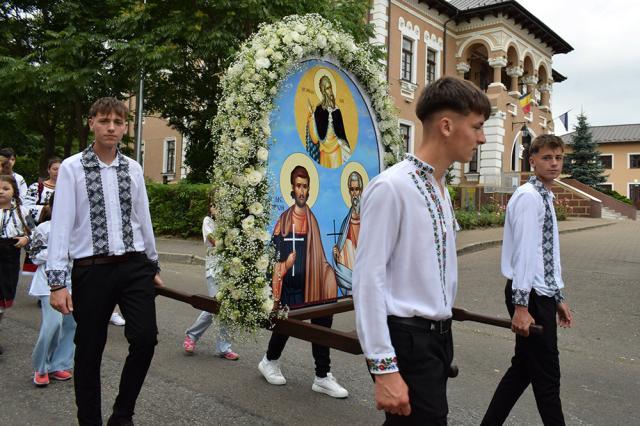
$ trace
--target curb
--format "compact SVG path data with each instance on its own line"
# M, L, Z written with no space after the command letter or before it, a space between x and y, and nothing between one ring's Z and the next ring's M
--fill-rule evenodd
M457 254L458 256L476 252L480 251L497 246L501 246L502 242L502 238L498 240L492 240L475 243L471 243L457 249ZM559 231L559 234L571 233L594 229L614 225L619 222L612 222L610 223L604 223L569 229Z
M159 257L160 262L175 263L193 265L205 265L205 259L199 256L192 254L160 252ZM502 239L497 240L491 240L468 244L457 249L457 255L459 256L476 252L502 245ZM611 222L569 229L559 231L560 234L571 233L614 225L619 222Z

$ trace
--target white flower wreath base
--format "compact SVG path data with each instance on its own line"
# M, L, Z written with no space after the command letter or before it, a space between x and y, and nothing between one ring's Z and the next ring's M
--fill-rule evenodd
M383 66L377 61L369 44L356 44L351 36L317 14L300 16L292 15L275 24L261 25L258 32L245 42L221 81L222 90L216 117L212 121L212 135L217 154L213 170L213 202L217 208L216 251L218 259L217 278L219 285L220 320L228 324L234 332L252 333L267 323L274 313L268 272L272 265L273 253L267 228L271 214L271 205L267 163L269 157L270 117L281 84L306 57L329 57L356 78L369 98L375 114L384 152L383 162L388 166L400 160L404 149L398 130L396 109L390 96ZM286 316L286 311L277 311L276 315Z

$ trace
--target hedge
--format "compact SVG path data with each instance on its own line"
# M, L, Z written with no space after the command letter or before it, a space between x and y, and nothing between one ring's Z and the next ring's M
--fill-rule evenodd
M203 219L208 209L209 184L190 184L186 183L170 184L146 183L149 200L152 223L155 235L172 235L184 237L199 236L201 232Z

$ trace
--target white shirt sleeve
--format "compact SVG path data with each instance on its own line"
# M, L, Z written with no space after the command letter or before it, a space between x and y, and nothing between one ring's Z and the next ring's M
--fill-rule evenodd
M46 270L49 286L64 285L69 274L69 248L71 236L77 212L75 180L71 164L67 162L63 162L60 167L56 187L55 200L52 213L51 226L48 242L48 247L49 255L46 266Z
M540 257L537 252L541 250L542 238L542 232L539 217L538 207L539 202L537 194L530 192L523 192L513 203L507 213L507 219L510 223L510 251L509 255L512 272L513 303L519 305L528 306L529 295L532 289Z
M22 204L25 205L26 201L26 196L28 189L26 182L22 176L15 174L18 176L17 183L18 186L20 199Z
M374 180L365 191L362 199L360 232L353 277L353 296L355 308L357 332L371 373L376 374L392 373L398 371L395 349L392 345L387 320L388 313L386 304L387 282L387 264L393 252L400 230L400 206L393 187L387 180Z
M136 163L131 166L137 166L141 173L131 173L132 179L136 179L137 181L138 192L133 199L133 207L136 211L136 215L140 222L140 227L146 255L152 261L156 263L158 262L158 254L156 249L155 240L150 214L148 197L145 184L140 166Z

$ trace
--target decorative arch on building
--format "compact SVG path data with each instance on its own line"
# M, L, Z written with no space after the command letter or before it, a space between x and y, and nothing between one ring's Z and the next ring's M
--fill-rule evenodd
M441 78L442 64L443 39L438 37L433 33L430 34L428 31L424 31L423 40L426 44L425 55L425 86L429 84L436 79Z
M468 64L469 70L464 75L464 79L471 81L483 90L487 89L489 85L493 80L493 68L489 65L488 60L490 54L490 50L486 43L483 43L480 39L475 43L469 44L465 50L463 57L464 63Z
M488 52L490 52L498 50L493 41L488 37L484 35L474 35L474 36L464 41L460 46L456 54L456 58L461 58L462 60L466 60L468 53L468 48L474 46L472 45L480 44L484 45Z
M400 39L400 62L401 66L399 70L400 75L400 79L403 79L403 48L404 40L406 39L410 41L412 45L411 62L411 78L408 82L414 85L412 90L415 90L415 86L418 81L417 77L418 73L417 65L418 61L418 52L421 35L420 27L418 25L414 25L411 21L405 21L404 17L399 17L398 24L398 28L401 34ZM410 96L413 97L413 91Z
M512 146L510 158L510 170L519 172L520 171L530 171L528 160L524 155L523 144L527 142L522 134L522 130L519 130L515 135L512 142ZM527 127L529 135L529 139L528 143L531 143L536 136L535 132L531 128Z

